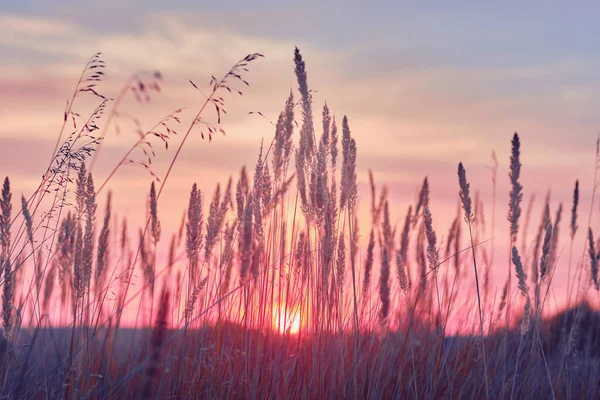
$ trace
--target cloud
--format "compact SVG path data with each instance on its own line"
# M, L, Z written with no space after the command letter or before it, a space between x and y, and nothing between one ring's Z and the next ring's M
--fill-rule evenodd
M159 151L154 167L163 174L173 151L204 98L189 85L188 78L205 87L211 75L221 74L246 53L260 51L268 57L251 66L248 78L251 84L242 97L227 96L228 115L222 120L228 136L215 138L212 144L202 141L196 127L178 162L169 192L182 209L191 182L199 180L207 191L244 165L253 166L261 139L269 143L275 131L268 121L248 112L260 111L274 122L291 88L296 89L292 60L294 44L300 46L307 63L310 88L314 89L314 111L317 116L325 100L337 116L349 115L351 131L358 141L359 178L366 184L368 167L389 184L403 212L425 174L432 177L432 184L448 212L453 214L456 200L455 169L459 159L467 163L475 186L487 188L489 156L493 148L505 167L507 163L510 137L516 129L522 136L526 188L545 191L550 184L557 189L557 197L567 202L573 179L584 176L591 167L583 161L593 156L597 110L600 102L594 95L600 87L600 82L594 74L598 61L594 55L571 54L559 60L542 55L503 62L474 60L493 53L496 49L481 49L480 39L461 40L476 33L468 31L449 32L444 40L442 26L433 25L424 38L393 37L373 42L357 28L355 41L349 40L338 21L317 20L321 30L341 37L339 41L291 33L302 21L286 19L283 10L257 10L251 15L254 21L274 23L273 31L258 25L242 12L214 9L203 15L145 11L129 26L120 22L118 27L104 31L85 23L86 19L50 17L0 16L0 49L10 56L0 61L0 109L2 152L6 173L30 184L42 172L61 124L64 106L89 55L100 50L108 63L108 74L100 89L108 96L116 97L127 79L137 71L158 69L165 75L161 93L148 104L139 104L128 94L120 111L138 118L146 129L177 108L185 107L179 136L174 138L169 152ZM111 130L102 151L97 173L106 174L135 138L125 122L118 120L123 132L119 137ZM113 184L131 204L144 202L138 191L145 190L147 176L142 170L129 168L119 172ZM501 55L507 54L508 45L519 39L515 33L497 32L493 38ZM84 116L95 106L93 98L78 102L76 109ZM422 16L420 21L449 21L451 14ZM456 49L458 41L468 48ZM300 11L298 20L309 11ZM211 109L205 117L214 118ZM407 27L415 31L415 22Z
M75 30L73 25L55 20L41 17L28 17L16 15L0 15L0 23L4 33L11 36L4 36L0 41L16 43L16 36L33 37L47 37L51 38L58 37L62 37L74 33Z

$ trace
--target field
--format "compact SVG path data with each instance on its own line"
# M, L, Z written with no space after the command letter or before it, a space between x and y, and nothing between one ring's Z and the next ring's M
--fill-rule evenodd
M454 180L457 209L447 233L442 234L431 205L436 202L426 176L413 184L418 193L413 204L396 211L390 189L376 180L377 171L369 171L368 190L361 192L357 170L357 143L351 131L351 116L338 116L324 104L314 104L307 64L297 47L291 58L296 81L275 121L257 111L273 133L261 143L255 166L241 166L232 179L208 193L190 184L189 200L178 231L161 230L161 213L171 205L162 195L190 136L200 136L218 150L224 134L229 100L261 87L250 86L252 69L259 68L263 54L251 53L205 85L189 80L190 89L198 92L201 100L195 110L176 110L147 131L136 118L122 115L120 104L125 95L143 99L160 91L161 73L132 77L114 99L102 92L105 64L101 54L94 55L85 66L64 111L62 126L39 185L18 199L7 176L0 200L0 285L2 292L2 334L0 350L1 395L6 398L393 398L544 399L595 398L600 390L600 316L598 305L600 246L598 239L596 192L599 180L600 144L591 136L593 186L584 188L591 208L581 209L578 177L573 177L572 203L553 207L549 193L543 201L541 219L532 212L533 197L524 202L521 153L529 151L517 133L506 134L509 160L492 159L489 188L494 194L492 204L485 204L469 184L469 166L457 160L455 169L447 173ZM111 185L116 174L132 166L149 185L137 201L146 210L145 223L135 227L113 209ZM137 140L106 173L96 175L94 169L105 140L125 117ZM508 180L510 190L496 203L497 180ZM565 289L558 301L553 284L558 269ZM506 218L510 229L501 236L495 228L496 218ZM154 160L165 156L161 149L169 149L166 169L156 170ZM80 101L96 104L90 114L79 112ZM508 176L498 175L498 164L508 165ZM367 209L368 221L359 218L359 206ZM193 114L190 124L181 123L183 113Z

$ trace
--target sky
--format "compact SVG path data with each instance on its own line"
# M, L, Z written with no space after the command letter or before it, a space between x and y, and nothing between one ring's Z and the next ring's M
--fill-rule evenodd
M23 0L1 2L0 16L0 173L11 176L16 193L31 194L45 169L61 125L64 107L88 58L99 51L108 68L101 92L114 98L133 73L158 70L163 74L162 91L147 104L138 104L130 95L122 102L122 113L135 116L146 129L176 109L183 108L183 127L202 103L202 96L190 86L188 78L205 86L212 75L221 75L247 53L260 52L266 57L252 64L247 77L251 84L242 97L227 97L227 114L221 124L228 134L209 143L195 134L183 150L159 207L165 228L177 229L193 181L209 193L245 164L252 170L262 139L268 144L275 132L268 120L276 120L291 89L298 94L293 67L293 46L299 46L306 61L310 86L314 91L314 113L318 116L325 101L338 118L347 115L358 146L358 175L361 191L361 212L368 225L368 169L373 169L377 182L389 185L393 219L400 223L409 204L413 202L424 175L430 178L433 217L441 234L447 231L457 205L456 165L464 161L473 189L480 191L490 220L492 197L490 166L492 150L499 159L496 219L500 233L506 226L510 140L515 131L521 135L525 205L533 192L537 196L531 225L536 227L542 198L551 189L553 211L561 201L570 209L574 180L581 181L582 209L589 210L600 105L600 62L598 4L590 1L567 6L562 2L444 2L442 6L408 2L323 2L239 1L145 0L100 2ZM110 184L118 211L134 221L141 221L151 177L141 168L130 167L120 170ZM124 121L120 136L110 129L97 164L96 179L102 180L136 138ZM162 177L179 138L174 138L169 151L159 150L153 169ZM82 115L93 108L93 98L78 103ZM260 111L266 118L250 113Z

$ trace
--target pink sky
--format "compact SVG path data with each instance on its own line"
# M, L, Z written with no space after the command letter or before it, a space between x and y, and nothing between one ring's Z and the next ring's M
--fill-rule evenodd
M185 108L180 130L187 125L203 99L188 83L188 79L205 86L212 74L220 75L245 54L259 51L267 57L252 64L244 97L231 96L226 99L228 113L222 124L228 135L215 137L212 143L200 139L198 131L186 145L158 206L164 232L178 229L192 183L197 182L202 191L211 194L217 182L224 184L230 175L236 177L242 164L253 169L261 140L269 143L275 131L268 121L249 112L258 110L274 122L292 88L297 93L292 60L294 46L298 44L307 62L309 83L314 92L315 119L325 101L340 120L346 114L358 146L358 171L362 235L368 236L368 169L373 169L378 184L389 185L393 221L401 224L408 205L414 201L424 176L429 176L434 222L440 238L445 236L455 212L458 196L456 167L459 160L465 164L473 192L479 190L484 201L487 224L492 218L491 152L495 149L499 161L496 217L497 256L505 261L507 248L508 161L512 134L519 131L522 143L524 209L532 192L537 196L528 236L533 239L541 213L541 204L547 190L552 190L551 213L563 201L563 234L568 228L574 181L581 180L580 227L575 254L581 254L591 195L597 123L595 116L600 106L596 93L600 83L594 76L587 83L576 79L597 67L598 57L571 53L561 58L561 48L545 50L521 63L477 63L453 59L451 51L486 55L484 39L461 42L442 50L431 45L431 36L411 41L399 35L397 44L391 41L344 40L334 47L332 34L322 41L312 36L268 35L253 26L224 23L216 26L196 24L183 14L147 11L131 30L116 22L114 29L99 30L61 14L29 15L18 10L0 11L0 50L5 54L0 61L0 153L2 173L11 177L15 199L32 193L46 167L61 124L65 101L71 94L83 65L92 54L102 50L108 74L99 91L113 98L131 74L158 69L165 77L160 94L154 94L150 103L140 105L129 95L120 110L136 117L146 129L177 108ZM142 223L151 178L142 168L124 167L110 183L118 216L126 215L132 225ZM109 130L96 170L95 180L100 183L135 139L134 133L124 125L120 136ZM162 177L181 137L172 140L169 152L159 148L153 170ZM535 48L535 37L520 47L521 36L503 38L502 51L515 45L515 57L521 57L522 46ZM86 114L95 102L90 99L78 104L77 111ZM496 273L503 284L506 262L501 262ZM416 38L417 27L407 26L408 37ZM429 35L441 39L445 32L439 27ZM262 12L256 17L268 21L268 14ZM558 266L556 281L564 279ZM599 223L597 209L591 223ZM560 248L569 244L564 234Z

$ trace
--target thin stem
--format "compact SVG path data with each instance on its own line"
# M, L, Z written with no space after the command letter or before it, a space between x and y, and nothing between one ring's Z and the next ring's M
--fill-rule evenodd
M483 315L482 311L480 291L476 259L475 250L473 243L473 239L471 223L472 222L468 221L469 233L470 238L473 261L476 286L478 303L478 307L480 323L481 347L484 362L485 384L486 394L486 398L489 399L488 375L486 355L484 341Z

